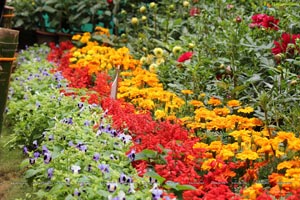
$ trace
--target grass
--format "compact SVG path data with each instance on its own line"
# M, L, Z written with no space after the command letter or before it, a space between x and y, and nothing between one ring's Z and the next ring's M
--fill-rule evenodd
M9 133L9 129L4 126L2 132L0 136L0 200L12 200L20 198L25 197L26 193L30 193L31 189L27 184L25 179L23 177L23 171L20 166L20 164L24 158L22 151L18 148L10 150L8 144L6 147L5 144L13 137Z

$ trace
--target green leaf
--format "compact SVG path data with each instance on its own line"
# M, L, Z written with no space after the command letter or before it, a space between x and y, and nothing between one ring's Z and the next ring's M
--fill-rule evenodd
M196 188L190 185L178 185L175 187L179 190L196 190Z
M165 178L161 177L160 175L153 171L148 171L150 172L145 173L145 176L147 176L151 177L155 179L161 184L165 181Z
M141 152L137 154L136 155L136 159L134 160L146 160L150 158L155 158L157 156L157 152L152 150L144 149L146 150L144 150Z
M23 176L27 179L30 178L34 176L42 171L42 169L30 169L25 172L25 176Z

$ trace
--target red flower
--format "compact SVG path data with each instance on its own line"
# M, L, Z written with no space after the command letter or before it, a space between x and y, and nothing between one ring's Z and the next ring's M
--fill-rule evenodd
M196 16L200 14L200 10L198 8L194 7L190 9L190 16Z
M179 62L183 62L187 60L191 59L191 58L193 54L193 52L187 52L185 53L184 53L179 57L177 61Z
M113 0L107 0L108 5L109 4L112 4L113 2Z
M269 29L277 30L279 29L278 27L279 19L275 19L273 16L269 16L265 14L257 14L252 16L252 23L249 25L251 29L252 28L259 27L257 28L263 27Z
M274 41L274 43L275 47L272 49L272 53L275 55L279 54L280 53L288 53L292 55L294 54L294 49L288 49L288 45L291 44L295 44L297 38L299 38L300 40L300 34L295 34L283 33L281 37L280 41Z

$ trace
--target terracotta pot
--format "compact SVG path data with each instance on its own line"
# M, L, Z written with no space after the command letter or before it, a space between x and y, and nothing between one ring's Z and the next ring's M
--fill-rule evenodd
M58 37L56 33L46 32L47 31L36 30L36 42L39 44L44 44L46 43L47 45L52 42L57 43L58 43Z
M1 24L0 26L6 28L11 28L12 26L12 20L14 16L14 7L9 6L5 6L4 9L2 17Z
M3 116L6 104L10 79L11 74L12 70L12 66L15 54L17 49L18 43L18 39L19 31L14 30L5 28L0 28L0 89L0 135L1 133L3 121Z

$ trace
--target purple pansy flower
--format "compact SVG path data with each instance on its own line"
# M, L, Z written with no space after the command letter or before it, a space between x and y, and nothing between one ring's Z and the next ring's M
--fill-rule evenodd
M100 154L99 153L95 153L93 157L93 160L98 161L100 157Z
M34 152L34 157L36 158L40 157L40 153L38 152Z
M108 173L109 171L109 165L105 164L99 164L98 167L103 173L106 172Z
M33 147L35 150L38 146L37 140L34 140L33 143Z
M110 192L114 192L117 188L117 183L108 183L107 186L108 191Z
M127 156L131 161L134 161L135 159L135 150L134 149L132 150L131 151Z
M50 152L46 152L45 154L44 152L44 162L45 164L49 164L52 159L51 153Z
M23 148L23 153L27 155L28 155L28 149L25 145Z
M80 192L77 188L74 190L74 196L80 196L81 193Z
M154 200L158 200L162 198L163 196L163 191L159 189L155 188L157 189L153 189L152 192L152 199Z
M49 168L47 171L48 175L48 178L51 179L53 175L54 169L53 168Z

